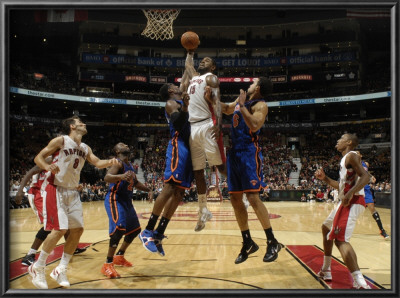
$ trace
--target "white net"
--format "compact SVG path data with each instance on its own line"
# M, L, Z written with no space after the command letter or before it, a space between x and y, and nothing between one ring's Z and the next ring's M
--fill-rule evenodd
M148 9L143 11L147 19L147 23L146 27L141 34L149 38L159 40L171 39L174 37L173 30L173 21L176 19L180 12L180 9Z

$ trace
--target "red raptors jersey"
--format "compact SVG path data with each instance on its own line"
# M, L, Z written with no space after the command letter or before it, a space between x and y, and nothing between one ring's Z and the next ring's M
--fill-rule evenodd
M33 190L35 189L40 190L41 187L46 177L46 171L42 170L44 171L39 172L39 173L32 176L32 181L30 185L30 189L29 189L28 193L33 194Z

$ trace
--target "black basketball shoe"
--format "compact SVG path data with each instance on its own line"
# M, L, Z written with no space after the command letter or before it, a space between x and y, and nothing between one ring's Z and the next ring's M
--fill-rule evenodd
M258 245L252 240L253 241L249 244L245 244L244 242L241 250L238 256L235 261L235 264L239 264L247 260L248 256L249 255L255 252L259 249Z
M267 250L265 255L263 259L264 262L271 262L277 259L278 255L278 253L283 246L283 245L276 240L275 241L269 240L267 242Z
M73 254L75 255L78 254L85 252L87 249L88 248L81 248L77 247L74 252Z
M29 266L34 263L35 259L35 254L29 254L29 255L27 254L22 260L22 262L21 260L22 265Z

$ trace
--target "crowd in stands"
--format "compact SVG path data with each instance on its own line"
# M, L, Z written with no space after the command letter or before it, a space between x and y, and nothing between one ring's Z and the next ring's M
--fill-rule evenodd
M362 138L368 137L371 131L378 132L386 129L390 129L388 122L371 124L366 129L365 124L354 124L350 127L346 126L335 127L334 129L325 127L318 131L314 131L307 136L307 143L301 147L301 167L298 187L289 183L289 177L291 172L298 170L296 164L293 163L293 158L291 148L282 143L282 135L273 131L264 131L260 138L260 142L264 159L263 166L264 181L271 190L282 190L301 189L309 191L312 188L316 193L318 189L322 189L325 193L327 190L326 186L313 176L318 167L323 167L328 176L338 178L338 168L341 157L335 148L336 142L345 131L354 132ZM169 136L167 131L159 131L155 134L154 145L146 147L142 163L142 170L144 170L146 182L158 185L162 185L163 174L165 163L165 151ZM366 150L361 150L364 159L370 163L370 172L376 177L379 182L374 185L378 191L388 191L390 188L390 171L386 170L390 167L391 162L390 157L390 148L377 151L377 148L373 148ZM224 184L224 178L221 181L221 188Z
M142 160L141 167L144 173L144 177L146 182L150 182L154 185L159 185L163 183L163 175L165 167L166 150L170 139L169 135L169 131L166 130L162 131L156 131L154 137L154 143L148 145L144 151L144 155Z
M344 132L356 133L360 139L368 139L371 133L381 133L385 136L384 141L390 141L390 122L373 122L365 124L353 124L330 127L323 127L301 132L307 141L299 147L301 162L301 167L298 187L288 182L290 173L298 170L293 161L292 150L286 145L284 132L263 129L259 139L264 159L263 169L264 179L270 190L303 190L308 194L312 189L316 194L318 189L325 193L330 193L329 189L314 177L315 170L321 166L331 178L338 178L338 167L341 157L335 148L336 142ZM163 176L167 144L170 138L169 131L156 129L148 130L137 128L113 126L98 127L94 126L88 126L88 132L83 141L89 145L97 156L101 158L107 158L114 156L113 147L119 142L123 142L129 145L133 154L131 160L139 171L138 165L134 160L139 158L142 150L142 158L141 169L144 174L144 182L152 187L156 195L161 191L163 184ZM34 165L33 160L37 153L53 138L59 134L59 123L33 123L15 120L10 121L10 141L9 170L10 192L15 191L26 172ZM391 167L390 148L380 148L374 147L360 150L364 160L370 164L369 172L376 177L377 181L372 187L377 191L391 192L391 186L390 167ZM81 174L83 189L81 194L82 200L92 201L104 198L107 187L103 179L107 170L99 170L86 162ZM190 195L188 190L186 199L194 200L196 196ZM139 138L145 139L147 142L138 142ZM226 181L222 178L221 183L222 187Z
M319 131L312 131L307 137L307 144L301 147L302 164L302 168L300 172L300 184L305 190L313 186L319 188L325 188L322 182L314 177L315 170L321 167L323 167L328 176L334 179L338 179L339 164L341 157L335 148L336 142L344 132L356 133L360 140L368 138L371 132L387 132L384 141L389 141L390 129L390 122L377 122L369 124L354 124L350 126L344 125L334 127L334 129L327 127ZM390 183L390 170L391 163L390 148L386 148L378 150L377 146L373 146L369 149L363 150L359 150L363 156L363 160L369 163L369 172L375 176L378 182L375 186L379 185L378 190L388 188ZM385 185L383 188L381 184Z
M291 154L291 149L287 146L282 144L281 139L281 135L271 131L269 132L264 132L260 139L260 143L262 148L263 162L263 168L264 182L268 185L270 189L276 190L287 189L291 189L294 187L289 182L289 176L292 171L297 172L297 166L292 162L293 157Z

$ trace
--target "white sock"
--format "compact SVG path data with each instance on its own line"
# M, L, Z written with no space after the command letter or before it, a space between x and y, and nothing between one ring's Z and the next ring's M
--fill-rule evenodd
M327 271L331 269L331 261L332 257L330 256L324 256L324 259L322 269L323 271Z
M207 201L206 194L198 194L199 209L200 211L204 209L202 208L207 208Z
M68 254L64 252L60 261L59 267L60 266L67 267L72 257L72 255L70 254Z
M49 255L49 253L48 253L43 250L42 250L40 254L39 255L37 262L36 261L35 266L40 267L45 267L46 265L46 261Z
M36 254L37 250L36 249L32 249L32 248L28 251L27 255Z
M354 281L356 281L358 285L364 287L364 289L367 285L367 284L361 272L361 271L357 270L359 271L355 271L351 273L353 277Z

